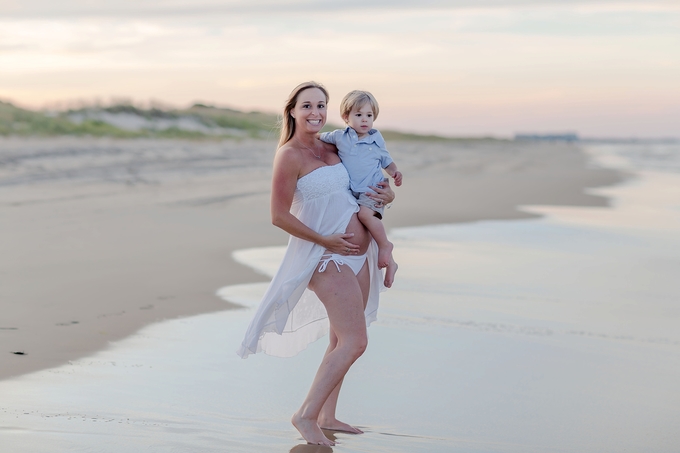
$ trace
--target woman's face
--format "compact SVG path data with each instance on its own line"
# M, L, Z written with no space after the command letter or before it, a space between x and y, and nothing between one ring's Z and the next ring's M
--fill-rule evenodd
M296 130L311 132L319 132L325 124L327 115L326 106L327 99L323 92L317 88L309 88L302 91L298 94L297 101L295 106L291 113L296 123Z

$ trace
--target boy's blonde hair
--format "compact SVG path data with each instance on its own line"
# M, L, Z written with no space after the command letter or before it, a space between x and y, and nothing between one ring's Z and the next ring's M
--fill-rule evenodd
M367 91L353 90L342 99L340 106L340 111L342 119L346 121L353 109L359 109L368 103L370 104L374 115L374 120L377 119L379 112L379 106L377 101L371 93Z

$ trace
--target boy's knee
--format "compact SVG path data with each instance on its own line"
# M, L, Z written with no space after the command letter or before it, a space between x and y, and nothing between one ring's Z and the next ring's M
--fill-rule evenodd
M380 220L382 217L376 212L367 207L363 206L362 206L358 214L359 219L363 222L368 221L369 221L374 218L378 218Z

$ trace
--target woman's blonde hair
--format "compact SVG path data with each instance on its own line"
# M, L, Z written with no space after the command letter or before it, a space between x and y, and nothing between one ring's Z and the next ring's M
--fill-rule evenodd
M374 115L374 120L377 119L379 112L379 106L377 101L373 95L369 91L354 90L347 94L342 100L340 106L340 111L342 119L347 122L349 115L353 109L359 109L367 103L370 104Z
M292 139L295 133L295 118L292 117L291 112L294 108L297 102L298 95L303 91L310 88L316 88L322 91L328 104L329 96L327 90L322 84L312 81L302 83L294 88L290 94L285 104L284 108L283 115L280 121L280 137L278 145L279 148Z

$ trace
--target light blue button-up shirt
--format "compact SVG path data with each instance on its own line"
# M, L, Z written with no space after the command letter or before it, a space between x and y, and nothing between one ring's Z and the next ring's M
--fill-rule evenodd
M320 139L325 142L334 144L337 148L340 157L350 176L350 186L353 191L361 193L371 191L369 186L374 186L384 179L382 169L390 165L393 161L386 148L384 139L378 130L372 128L366 137L360 140L355 130L348 126L344 129L339 129L321 134Z

